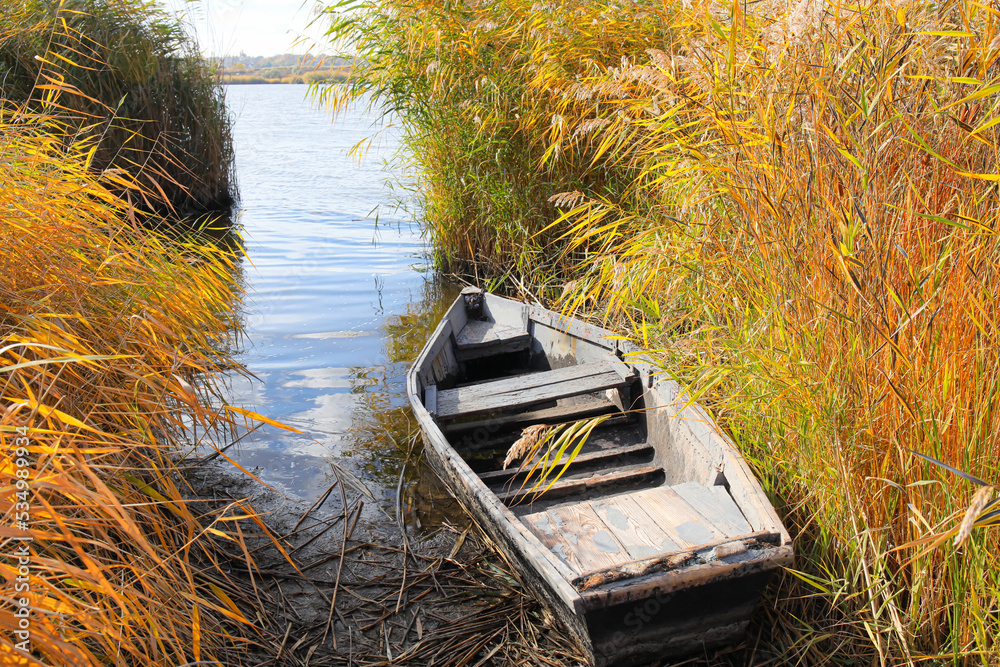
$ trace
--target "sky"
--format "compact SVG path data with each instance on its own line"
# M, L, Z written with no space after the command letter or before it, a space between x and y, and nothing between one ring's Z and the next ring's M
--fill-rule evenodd
M307 27L318 5L317 0L159 0L167 9L183 14L189 27L194 30L202 52L209 56L238 55L242 52L252 56L267 56L285 53L306 53L308 43L293 45L298 37L306 36L316 40L321 40L322 30L316 27L307 32Z

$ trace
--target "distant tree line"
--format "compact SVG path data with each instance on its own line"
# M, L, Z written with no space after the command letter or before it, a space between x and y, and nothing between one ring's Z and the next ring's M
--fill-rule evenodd
M223 83L233 84L287 83L310 84L324 82L341 82L349 80L353 66L353 60L337 57L321 57L291 54L283 54L272 56L250 56L243 53L236 56L227 56L214 61Z

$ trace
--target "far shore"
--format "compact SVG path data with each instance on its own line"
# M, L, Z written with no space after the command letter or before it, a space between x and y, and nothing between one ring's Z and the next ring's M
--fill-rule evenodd
M349 72L341 71L310 71L300 74L293 74L277 77L267 77L252 73L242 74L235 74L221 73L220 78L221 83L225 85L268 84L303 84L326 83L341 83L350 81L351 77Z

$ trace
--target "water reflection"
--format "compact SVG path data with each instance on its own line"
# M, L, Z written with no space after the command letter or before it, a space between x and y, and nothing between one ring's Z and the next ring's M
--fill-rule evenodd
M241 440L232 458L278 490L311 503L333 482L332 461L356 475L390 516L404 462L411 458L403 481L412 505L428 505L411 499L432 495L414 463L416 432L405 401L405 371L457 292L430 274L419 226L401 221L389 224L371 214L382 206L394 207L394 194L385 182L400 175L386 172L383 163L397 148L392 130L382 133L382 141L360 165L346 155L352 146L373 132L373 118L360 109L332 124L325 113L309 108L301 86L230 86L226 96L235 115L234 136L243 210L240 218L247 257L242 268L248 295L243 311L246 347L239 358L254 377L231 377L229 401L301 429L306 436L266 427Z
M443 518L455 516L455 506L432 472L422 465L419 431L406 397L405 378L407 370L460 290L456 285L436 280L426 280L420 299L407 305L404 312L387 317L381 328L384 354L387 364L378 368L356 369L354 391L361 399L352 413L352 449L344 453L363 479L373 481L381 491L384 503L395 503L396 491L402 473L403 506L408 515L407 525L416 528L439 524Z

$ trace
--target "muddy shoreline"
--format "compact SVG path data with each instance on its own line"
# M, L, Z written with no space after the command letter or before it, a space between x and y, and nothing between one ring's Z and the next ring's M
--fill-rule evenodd
M582 665L576 650L542 607L524 592L520 581L473 523L446 523L426 532L406 525L405 515L394 517L395 525L364 510L377 501L343 474L314 505L285 496L248 476L222 460L191 466L186 473L194 503L208 509L239 502L255 510L267 531L250 518L238 521L255 569L244 566L236 544L230 553L234 576L263 609L273 609L273 614L256 620L266 634L259 646L249 652L247 664L288 665L515 665Z

